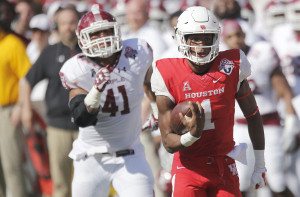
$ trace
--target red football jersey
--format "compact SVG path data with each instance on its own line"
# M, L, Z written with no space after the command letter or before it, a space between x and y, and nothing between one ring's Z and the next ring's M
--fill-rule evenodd
M203 156L212 156L225 155L232 150L234 146L233 133L235 102L235 97L239 83L248 76L250 75L250 65L242 51L238 50L230 50L221 52L213 62L209 71L203 75L196 75L191 69L186 58L170 58L158 60L152 76L152 88L156 95L164 95L169 97L175 103L186 101L200 102L205 112L205 122L204 131L200 139L191 146L180 151L175 154L175 160L179 158L188 161L196 157ZM245 68L240 69L241 65Z

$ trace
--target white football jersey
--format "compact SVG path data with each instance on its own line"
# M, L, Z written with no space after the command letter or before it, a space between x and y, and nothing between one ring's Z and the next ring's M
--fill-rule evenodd
M101 107L97 117L98 121L96 125L82 128L79 128L79 139L88 144L96 146L107 146L110 150L114 151L128 148L137 141L141 128L141 102L144 95L143 84L146 73L153 60L153 53L151 48L145 41L138 39L128 39L123 42L123 47L119 61L114 69L110 74L110 80L103 91L100 96L100 103ZM64 86L69 89L76 88L81 88L87 91L91 89L94 83L96 74L101 67L82 54L78 54L67 61L63 66L60 73Z
M300 42L299 38L297 38L292 28L291 24L287 23L279 26L275 28L272 37L272 43L279 56L281 60L281 64L283 72L285 75L295 95L299 95L300 93Z
M264 41L259 41L254 44L251 48L247 56L248 59L251 65L252 74L247 78L249 85L253 92L258 106L261 114L265 114L277 111L276 110L276 106L277 106L272 86L271 81L271 74L274 69L279 65L279 59L274 49L268 42ZM243 118L244 116L236 102L236 112L235 117L239 118Z

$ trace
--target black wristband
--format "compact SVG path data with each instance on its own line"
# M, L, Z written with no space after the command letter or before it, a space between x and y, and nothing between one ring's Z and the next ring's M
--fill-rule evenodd
M96 125L97 121L97 116L99 111L98 111L95 113L90 113L88 112L85 104L84 105L84 100L86 96L86 94L79 94L81 95L77 95L71 99L69 103L69 107L71 111L72 115L72 122L76 124L77 126L81 127L85 127L89 126Z

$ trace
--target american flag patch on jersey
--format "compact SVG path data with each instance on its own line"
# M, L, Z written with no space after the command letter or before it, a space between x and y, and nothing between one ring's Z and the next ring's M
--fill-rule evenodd
M127 58L131 58L135 59L137 54L139 54L136 52L138 51L130 47L126 47L125 50L125 57Z

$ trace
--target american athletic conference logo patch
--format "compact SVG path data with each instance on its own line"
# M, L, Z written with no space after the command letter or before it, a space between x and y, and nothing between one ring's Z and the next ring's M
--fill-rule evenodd
M234 67L234 63L231 61L227 59L222 59L219 66L219 70L227 75L230 75L232 72Z
M137 54L139 54L136 52L138 51L130 47L126 47L125 50L125 56L126 58L130 58L135 59Z

